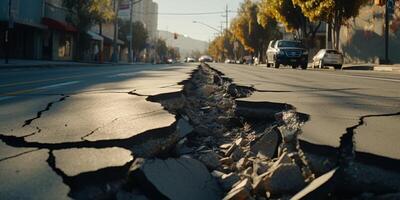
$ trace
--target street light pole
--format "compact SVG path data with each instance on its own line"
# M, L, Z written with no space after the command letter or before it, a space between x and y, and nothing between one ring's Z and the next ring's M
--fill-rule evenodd
M197 23L205 26L216 31L220 34L221 34L221 31L216 28L213 27L209 25L199 21L193 21L193 23Z
M130 0L130 15L129 30L128 41L129 39L128 54L128 62L131 63L133 62L132 48L133 44L133 5L134 5L142 1L143 0L136 0L138 1Z
M385 10L385 63L388 64L389 64L389 1L386 1Z
M130 0L130 16L129 29L129 33L128 38L129 40L128 55L129 53L128 58L128 62L131 63L133 62L132 48L133 40L133 23L132 25L133 21L133 0Z
M6 29L5 36L5 64L8 64L9 62L9 33L12 27L14 22L13 21L11 11L12 13L12 7L11 9L12 4L12 0L9 0L8 5L8 19L9 23L8 24L8 28Z
M116 14L114 21L114 35L113 46L112 61L116 63L118 63L118 54L119 54L117 41L118 35L118 13L119 9L118 0L114 0L114 6L115 16Z

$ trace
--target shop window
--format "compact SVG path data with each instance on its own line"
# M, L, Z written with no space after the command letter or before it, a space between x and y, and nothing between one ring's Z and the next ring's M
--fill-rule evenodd
M64 58L71 57L72 51L72 37L69 35L64 35L66 34L62 35L61 36L59 40L59 44L58 55L60 58Z

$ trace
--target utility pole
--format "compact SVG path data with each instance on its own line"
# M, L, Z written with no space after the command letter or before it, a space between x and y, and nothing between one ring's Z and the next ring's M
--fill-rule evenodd
M133 27L132 28L133 24L133 0L130 0L130 16L129 29L129 33L128 38L129 40L128 55L129 53L128 58L128 62L131 63L133 62L132 48L133 40L133 29L132 31Z
M8 19L9 23L8 24L8 28L6 29L5 36L5 64L8 64L9 62L9 33L13 27L14 25L14 23L12 13L12 0L9 0L8 5Z
M118 63L118 59L119 55L118 46L117 42L118 38L118 17L119 7L118 0L114 0L114 5L115 16L116 14L114 21L114 32L113 49L112 58L112 62Z
M385 9L385 64L389 64L390 63L389 58L389 18L390 6L392 6L392 2L391 0L387 0L386 2Z
M129 34L127 39L129 40L128 53L128 62L131 63L133 62L132 48L133 44L133 5L134 5L141 2L143 0L138 0L136 1L132 0L128 0L130 1L130 15L129 30Z
M229 10L228 9L228 4L226 4L226 16L225 14L226 20L226 30L230 29L228 27L229 24L228 17Z

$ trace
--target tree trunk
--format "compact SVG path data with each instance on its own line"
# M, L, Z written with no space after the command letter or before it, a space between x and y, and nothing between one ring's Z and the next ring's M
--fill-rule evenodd
M335 31L336 36L334 37L336 38L335 43L335 49L339 51L340 49L340 45L339 47L340 43L340 36L341 24L338 24Z
M331 30L332 28L332 24L331 22L327 24L326 32L327 36L326 41L326 49L331 49L332 47L332 34Z

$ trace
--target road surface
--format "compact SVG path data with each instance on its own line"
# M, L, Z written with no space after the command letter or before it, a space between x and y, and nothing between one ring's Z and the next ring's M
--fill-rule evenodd
M0 199L67 199L72 187L79 185L83 188L84 182L90 179L94 182L101 178L101 173L107 174L132 161L134 154L126 148L122 144L132 141L133 137L148 131L171 126L175 121L175 116L165 111L160 104L146 101L146 96L179 91L183 86L176 84L189 77L191 71L197 67L193 65L138 65L95 67L21 68L13 70L1 70L0 77L0 158Z
M355 132L355 143L356 151L396 160L400 159L400 148L397 143L400 139L400 74L365 71L304 70L295 70L287 68L279 69L241 65L209 64L214 68L222 72L228 77L233 78L234 82L240 85L253 86L258 90L251 96L240 101L286 103L296 107L297 111L309 115L310 119L305 124L302 129L301 139L310 143L320 145L327 145L333 147L338 147L341 136L346 133L346 129L352 127Z

